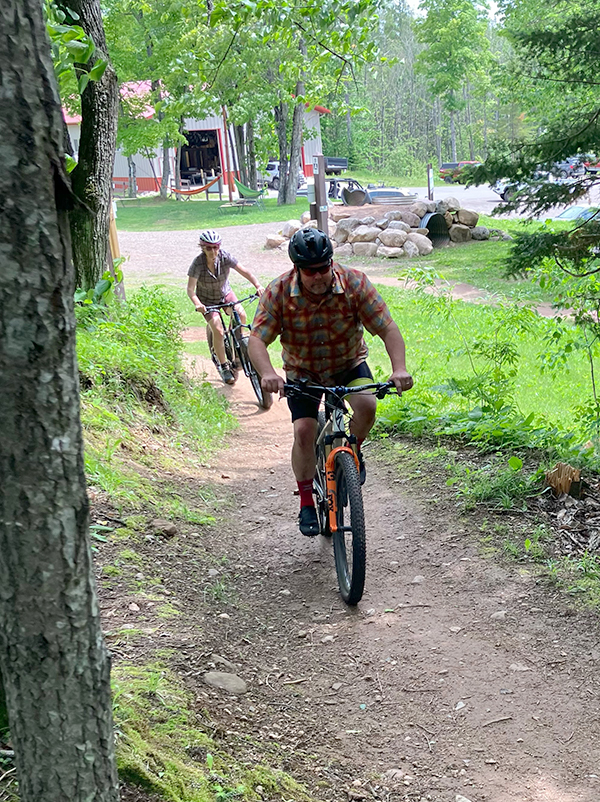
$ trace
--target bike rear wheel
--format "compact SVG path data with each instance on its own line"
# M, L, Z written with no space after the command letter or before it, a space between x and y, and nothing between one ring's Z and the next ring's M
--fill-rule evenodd
M335 465L337 515L336 513L337 528L333 536L333 542L336 570L340 592L343 599L348 605L356 605L362 598L364 587L366 568L366 536L362 495L359 476L353 456L347 452L339 452L335 458Z
M248 352L248 343L249 337L245 336L239 342L239 349L242 366L251 383L260 407L264 409L269 409L273 403L273 398L272 393L263 391L261 383L261 377L255 369L250 360Z

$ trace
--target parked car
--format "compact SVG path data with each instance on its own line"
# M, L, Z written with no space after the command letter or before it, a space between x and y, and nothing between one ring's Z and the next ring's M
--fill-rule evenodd
M481 163L477 161L462 161L456 162L442 163L439 172L439 177L443 179L446 183L461 183L461 177L463 176L465 169L470 166L475 166Z
M326 175L341 175L342 171L348 170L348 159L343 157L324 157L324 167Z
M583 165L586 173L593 174L600 174L600 159L593 154L588 154L582 157Z
M592 218L593 218L600 223L600 207L587 205L575 205L565 209L560 213L552 218L551 219L558 221L571 221L584 222Z
M489 187L506 202L512 201L516 194L526 187L526 184L505 179L500 179ZM546 171L538 171L534 173L533 178L538 181L557 182L556 178Z
M275 190L279 190L280 184L279 161L269 161L266 167L264 180L267 185L268 186ZM298 189L305 183L305 178L301 168L299 168L298 177Z
M585 167L581 156L576 156L574 157L569 157L561 161L554 164L552 168L552 172L559 177L564 179L565 178L575 177L583 175L585 171Z

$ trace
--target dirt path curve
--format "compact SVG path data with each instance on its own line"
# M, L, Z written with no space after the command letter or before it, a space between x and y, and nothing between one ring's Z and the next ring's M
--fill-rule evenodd
M153 284L162 283L178 286L184 293L187 282L187 270L198 252L197 231L183 231L133 232L119 231L120 250L127 259L124 269L129 285L138 286L145 282ZM277 231L281 224L272 223L222 227L223 248L233 253L243 265L252 269L264 280L271 280L290 268L290 262L286 253L278 250L263 250L266 236ZM351 266L363 269L374 283L399 288L403 286L396 277L391 275L399 266L392 261L385 262L372 260L362 263L355 259ZM473 302L489 302L494 300L490 294L466 283L454 283L452 287L452 297ZM555 314L548 303L537 308L540 314L549 317ZM446 282L439 281L438 286L448 286Z
M600 650L596 622L571 614L559 597L517 566L502 566L478 553L477 534L457 512L446 487L428 498L395 470L387 452L366 445L368 477L364 490L368 536L368 573L365 597L357 609L346 608L337 593L330 542L302 537L296 528L297 502L289 460L291 429L285 402L277 402L269 412L258 411L249 383L242 376L234 388L222 387L241 426L212 468L212 480L228 486L238 502L230 527L229 550L237 572L236 591L243 603L232 606L218 636L220 653L237 663L251 690L237 705L223 703L228 727L252 727L258 738L275 738L290 754L313 753L314 787L326 799L345 799L340 787L349 787L349 799L372 799L368 783L384 785L380 799L443 802L578 802L597 802L600 797L600 712L598 703ZM200 359L195 368L214 378L213 369Z

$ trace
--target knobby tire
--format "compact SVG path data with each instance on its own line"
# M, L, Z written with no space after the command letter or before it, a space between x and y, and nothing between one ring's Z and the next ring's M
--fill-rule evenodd
M353 456L346 452L339 452L335 458L335 467L337 502L337 529L333 537L333 542L336 570L340 592L344 601L349 605L356 605L361 600L364 588L366 569L366 536L363 503L359 476ZM352 532L346 533L339 528L343 526L350 527ZM349 549L351 553L351 563L349 566L348 555Z
M261 377L255 369L251 362L248 352L248 342L249 338L246 336L239 342L240 354L242 361L242 366L250 381L260 407L264 409L268 409L272 406L273 400L272 394L263 391L261 383Z

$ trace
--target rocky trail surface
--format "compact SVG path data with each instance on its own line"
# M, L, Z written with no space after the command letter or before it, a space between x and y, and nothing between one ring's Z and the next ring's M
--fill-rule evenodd
M227 487L235 501L228 528L210 537L229 557L221 576L231 578L236 600L219 608L202 623L210 631L208 650L219 654L213 668L244 681L234 691L206 689L206 660L185 660L189 679L228 733L250 730L260 743L275 741L290 755L288 769L304 780L315 796L327 799L431 800L438 802L594 802L600 799L599 630L591 614L575 613L554 590L537 584L533 574L480 553L477 523L459 513L447 487L428 493L411 482L394 466L393 453L403 443L366 446L368 477L364 495L368 535L368 571L365 595L358 608L346 608L337 591L331 544L323 538L305 539L296 528L297 502L289 460L291 429L286 402L276 402L268 413L258 410L249 383L242 375L234 387L222 387L241 426L207 472L210 482ZM217 381L211 365L197 358L194 369Z

